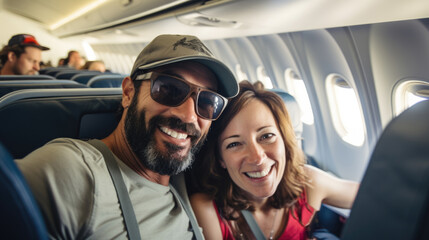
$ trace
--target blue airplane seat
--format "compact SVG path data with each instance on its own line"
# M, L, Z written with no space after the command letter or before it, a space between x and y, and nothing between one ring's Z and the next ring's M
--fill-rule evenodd
M71 79L73 76L82 72L85 72L85 70L65 69L67 70L62 70L56 73L55 76L56 79Z
M0 82L2 81L6 81L27 80L52 80L56 79L52 76L48 75L0 75Z
M12 157L2 144L0 144L0 208L1 216L0 233L2 239L37 240L48 239L48 236L44 221L38 206L24 178L14 162Z
M84 139L96 138L100 139L105 137L113 131L118 122L117 113L122 97L122 89L115 88L107 89L81 88L77 89L69 88L67 89L27 89L11 92L0 98L0 127L0 140L12 155L16 159L22 158L35 149L56 138L65 137Z
M64 71L58 72L55 77L57 78L55 79L66 79L70 80L75 76L79 74L102 74L101 72L97 71L79 70L66 70Z
M48 71L62 69L73 69L67 66L59 66L57 67L46 67L39 70L39 74L47 74Z
M83 72L75 75L71 78L71 80L76 82L79 83L86 85L91 78L95 76L103 74L104 73L98 72Z
M127 76L125 75L106 75L102 74L104 75L98 75L93 77L88 81L87 86L93 88L117 88L121 87L123 79Z
M270 91L277 93L283 100L285 102L289 115L291 119L292 125L294 129L298 142L301 144L302 141L303 125L301 118L301 111L299 107L298 103L294 97L285 91L280 89L271 89Z
M86 85L80 84L76 82L68 80L58 80L55 79L51 80L30 80L12 81L0 81L0 97L5 95L11 92L23 89L53 89L76 88L88 88Z
M395 118L386 126L375 147L362 181L355 201L343 230L342 240L373 240L377 239L402 240L412 240L429 239L429 126L428 122L429 116L429 100L416 104Z

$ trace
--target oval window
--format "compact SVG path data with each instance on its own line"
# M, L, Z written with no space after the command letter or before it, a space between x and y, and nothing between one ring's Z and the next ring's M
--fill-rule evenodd
M332 74L327 77L326 86L327 94L331 116L334 126L337 132L344 141L356 146L360 146L364 143L365 131L365 127L362 109L358 100L355 89L342 77L338 75Z

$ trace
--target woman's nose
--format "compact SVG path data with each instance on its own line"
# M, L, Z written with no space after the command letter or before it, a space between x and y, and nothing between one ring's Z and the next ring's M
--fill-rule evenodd
M262 163L267 157L264 149L260 144L256 143L251 143L250 145L249 143L248 158L248 162L254 163L254 164L258 165L262 164Z

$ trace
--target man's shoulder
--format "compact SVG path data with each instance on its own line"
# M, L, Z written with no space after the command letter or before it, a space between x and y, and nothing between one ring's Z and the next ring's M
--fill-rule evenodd
M43 146L35 150L22 159L16 160L17 164L21 166L27 165L28 166L40 166L38 167L48 166L55 167L55 166L63 168L66 167L71 167L77 165L88 165L88 163L94 163L98 162L102 160L102 156L100 152L91 145L85 141L76 139L66 138L57 138L47 143Z
M96 157L100 157L101 155L99 151L86 141L84 140L68 138L57 138L47 143L43 146L35 151L48 151L52 154L66 155L70 154L70 152L87 157L87 155Z

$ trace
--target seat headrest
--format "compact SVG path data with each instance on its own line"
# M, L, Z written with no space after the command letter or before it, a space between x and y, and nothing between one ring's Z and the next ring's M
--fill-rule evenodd
M301 111L297 101L296 100L293 96L283 90L279 89L273 89L269 90L272 91L278 94L283 100L289 113L294 130L296 136L299 141L302 137L303 129L303 124L301 118Z
M1 222L0 227L1 237L4 239L48 239L47 230L38 206L24 178L14 162L12 157L2 144L0 142L0 200Z
M51 140L60 137L67 137L84 139L93 138L104 138L113 131L118 122L116 115L122 98L121 89L97 89L86 88L82 89L32 89L20 90L6 95L0 98L0 125L5 127L0 128L0 140L7 148L15 158L21 158Z
M345 240L364 239L397 239L406 240L429 239L428 229L429 223L429 121L429 100L417 104L403 112L389 123L384 130L377 143L373 152L349 217L344 228L341 239Z

